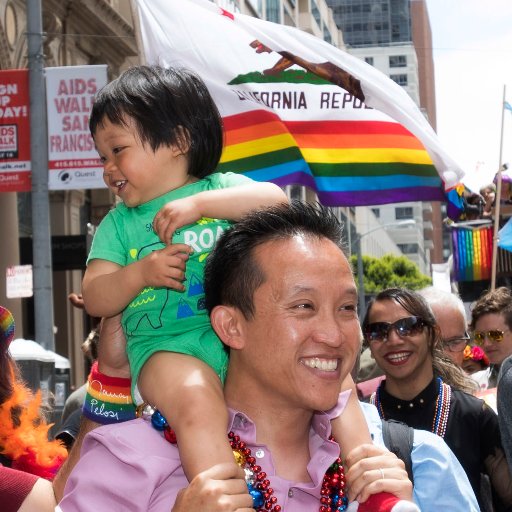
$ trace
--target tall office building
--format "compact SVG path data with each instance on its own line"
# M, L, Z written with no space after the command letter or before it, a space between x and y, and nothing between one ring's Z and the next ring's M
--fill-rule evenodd
M342 31L347 51L377 68L403 87L420 108L435 131L436 122L435 85L431 29L425 0L326 0L333 11L334 20ZM395 205L382 205L372 209L380 218L383 223L412 217L424 232L418 241L418 233L388 230L397 243L411 259L418 263L423 271L429 271L430 262L438 263L443 261L443 243L441 206L439 202L432 203L403 203Z
M362 47L387 45L393 43L410 42L412 39L410 17L410 4L408 0L326 0L333 10L334 19L343 33L345 43L351 47Z

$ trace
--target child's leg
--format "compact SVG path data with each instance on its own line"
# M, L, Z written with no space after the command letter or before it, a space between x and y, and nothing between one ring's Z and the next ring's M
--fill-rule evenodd
M342 391L351 390L351 393L345 408L340 416L332 421L332 431L335 438L338 442L340 446L341 460L345 461L348 454L351 450L362 444L373 443L365 417L360 406L356 388L351 376L349 374L342 383ZM387 493L382 492L370 496L367 501L359 505L358 512L391 512L393 508L400 500L396 497Z
M220 379L208 365L193 356L171 352L158 352L152 356L143 367L137 384L143 399L161 412L176 434L179 451L184 471L189 481L199 473L219 463L226 462L236 464L227 436L228 414Z

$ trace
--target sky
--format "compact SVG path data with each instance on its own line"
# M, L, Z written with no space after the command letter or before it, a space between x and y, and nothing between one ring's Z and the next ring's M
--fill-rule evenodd
M500 149L503 95L505 85L507 101L512 105L512 0L426 0L432 32L435 73L437 116L437 132L444 147L466 172L463 182L475 191L492 180L500 165ZM506 110L504 118L502 163L510 163L509 172L512 177L512 112Z

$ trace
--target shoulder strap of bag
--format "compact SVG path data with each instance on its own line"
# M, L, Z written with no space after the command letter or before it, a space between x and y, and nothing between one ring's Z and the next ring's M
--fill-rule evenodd
M413 446L414 434L414 429L401 422L382 419L382 430L384 443L388 449L403 461L410 480L414 484L412 465L412 459L411 454Z

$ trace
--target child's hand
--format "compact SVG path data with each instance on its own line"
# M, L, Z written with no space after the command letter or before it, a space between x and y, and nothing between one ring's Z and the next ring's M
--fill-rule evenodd
M199 209L199 205L194 196L175 200L164 205L157 213L153 221L153 229L163 243L169 245L175 230L181 227L197 221L201 219L202 215Z
M145 286L164 287L170 288L179 291L184 291L185 287L182 283L185 278L185 274L186 262L192 252L191 248L185 244L173 244L161 249L153 252L140 260L142 274Z

